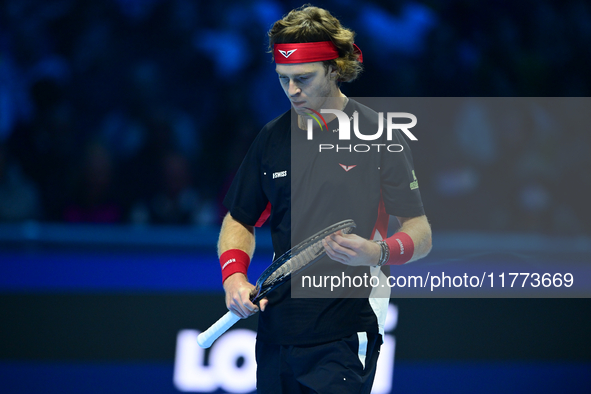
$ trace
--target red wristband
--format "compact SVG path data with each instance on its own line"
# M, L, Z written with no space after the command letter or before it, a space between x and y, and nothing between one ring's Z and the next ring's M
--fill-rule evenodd
M222 271L222 283L231 275L239 272L247 275L248 267L250 263L250 259L249 255L245 252L239 249L231 249L224 252L220 257L220 263Z
M385 265L399 265L403 264L407 262L412 258L414 251L414 243L411 237L407 234L403 232L397 232L392 236L384 240L387 244L390 250L389 258Z

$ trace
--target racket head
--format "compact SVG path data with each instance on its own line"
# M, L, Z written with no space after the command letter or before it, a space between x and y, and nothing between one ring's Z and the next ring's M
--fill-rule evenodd
M251 295L251 302L256 303L266 296L265 295L288 280L292 275L310 266L320 259L326 253L322 244L322 240L326 237L340 230L347 234L352 232L356 225L353 220L349 219L334 224L326 228L311 236L286 252L278 258L261 274Z

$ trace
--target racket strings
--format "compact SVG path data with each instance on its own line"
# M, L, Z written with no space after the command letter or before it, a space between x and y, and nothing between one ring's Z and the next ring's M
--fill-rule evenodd
M286 276L293 274L312 262L324 252L324 248L322 244L325 235L318 237L318 240L302 250L291 256L292 257L279 267L263 282L263 286L269 286L276 282L281 280ZM350 233L353 229L353 227L347 227L341 230L344 233Z
M264 283L265 286L281 279L287 275L294 273L304 267L325 251L322 245L322 240L320 240L306 248L292 257L275 271Z

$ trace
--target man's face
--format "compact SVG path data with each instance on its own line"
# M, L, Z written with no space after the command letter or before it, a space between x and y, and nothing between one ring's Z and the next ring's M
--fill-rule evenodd
M295 111L300 115L306 115L311 111L305 110L306 107L318 110L322 108L329 108L326 102L328 97L335 97L340 93L335 81L336 75L336 71L331 71L327 72L322 62L314 62L312 63L282 64L277 64L276 68L282 88L290 100Z

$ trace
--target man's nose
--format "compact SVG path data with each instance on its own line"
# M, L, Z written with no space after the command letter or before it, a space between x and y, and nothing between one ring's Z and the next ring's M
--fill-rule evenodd
M291 96L296 96L301 93L301 89L295 81L292 80L289 82L288 93Z

